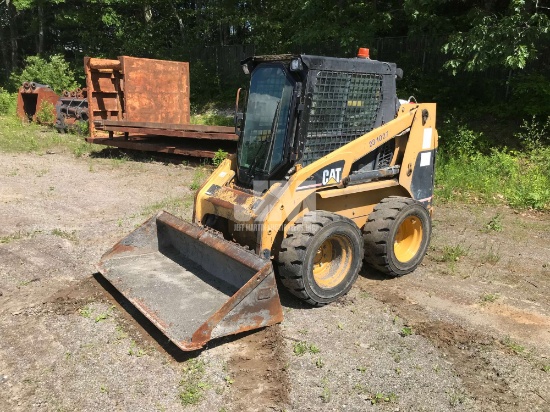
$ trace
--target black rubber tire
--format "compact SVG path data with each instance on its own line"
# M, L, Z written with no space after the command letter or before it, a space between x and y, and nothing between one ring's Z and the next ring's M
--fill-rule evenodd
M278 275L282 283L293 295L314 306L319 306L331 303L347 293L355 281L362 266L363 252L363 242L361 231L353 221L345 217L326 211L316 211L306 213L303 218L298 220L282 242L278 258ZM336 286L329 288L323 288L318 284L313 275L313 262L317 252L325 240L335 238L347 243L346 253L340 253L339 259L345 258L344 265L349 265L349 269Z
M364 228L365 254L365 263L386 274L395 277L407 274L415 270L422 261L428 249L432 229L431 224L431 218L426 208L420 203L410 198L400 197L390 197L384 199L377 205L369 216ZM399 228L405 219L412 216L418 218L422 227L422 238L417 252L410 260L403 262L397 259L394 249L394 243Z

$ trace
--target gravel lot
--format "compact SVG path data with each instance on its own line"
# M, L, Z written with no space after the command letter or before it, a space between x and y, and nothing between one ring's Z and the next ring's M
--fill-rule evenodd
M95 265L104 251L160 208L190 220L193 195L190 185L206 173L200 165L191 166L151 161L135 161L119 154L111 159L101 155L79 158L62 152L46 154L0 154L0 404L5 411L175 411L179 410L220 411L550 411L550 223L548 214L520 213L503 207L455 204L438 206L434 218L434 234L428 256L416 272L400 279L387 279L366 267L350 294L337 303L313 310L281 291L285 317L283 324L233 339L218 340L199 353L181 353L135 312L96 273Z

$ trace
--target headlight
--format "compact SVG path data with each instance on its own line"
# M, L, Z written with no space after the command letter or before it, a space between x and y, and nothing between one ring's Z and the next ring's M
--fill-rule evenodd
M300 71L304 68L303 67L301 59L298 58L296 59L291 60L290 66L290 70L293 71Z

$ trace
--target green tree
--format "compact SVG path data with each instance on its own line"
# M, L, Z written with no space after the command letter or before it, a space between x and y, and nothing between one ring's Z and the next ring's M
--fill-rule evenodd
M550 20L548 16L548 8L542 8L537 0L511 0L505 11L500 13L495 10L485 10L475 7L468 13L471 18L468 30L455 32L449 38L443 49L451 58L446 62L445 67L449 69L455 74L460 70L471 71L481 71L494 66L512 69L524 69L528 62L536 59L542 44L550 39Z
M29 56L25 61L25 68L19 73L12 73L10 80L14 89L18 88L23 82L35 82L49 85L56 93L61 93L64 89L68 90L76 88L77 84L75 81L74 72L70 69L68 64L61 55L53 55L47 61L38 56Z

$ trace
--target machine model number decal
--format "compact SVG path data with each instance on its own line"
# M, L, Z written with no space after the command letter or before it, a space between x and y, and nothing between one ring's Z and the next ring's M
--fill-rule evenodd
M378 143L384 141L388 136L388 131L387 131L376 137L376 138L369 141L369 147L373 147L374 146Z

